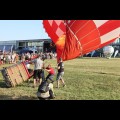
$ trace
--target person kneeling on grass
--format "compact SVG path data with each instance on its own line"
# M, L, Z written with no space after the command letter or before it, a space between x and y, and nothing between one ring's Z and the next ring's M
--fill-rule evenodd
M37 96L39 100L44 100L51 99L55 98L53 90L53 81L54 83L53 78L55 74L55 70L51 67L50 63L46 69L45 70L50 74L47 75L46 80L41 83L41 85L39 85L37 93Z

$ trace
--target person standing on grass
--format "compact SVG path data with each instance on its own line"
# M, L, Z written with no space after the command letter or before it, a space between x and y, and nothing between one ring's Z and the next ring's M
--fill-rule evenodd
M33 74L34 82L34 86L32 87L36 87L37 82L39 82L40 85L42 81L41 79L43 79L43 75L44 77L43 72L44 63L41 59L41 57L42 56L38 55L38 58L32 61L34 64L34 76Z
M56 81L57 79L57 88L59 88L59 87L60 79L63 85L64 88L66 86L64 80L63 81L64 69L64 64L62 58L60 58L58 62L57 69L58 71Z

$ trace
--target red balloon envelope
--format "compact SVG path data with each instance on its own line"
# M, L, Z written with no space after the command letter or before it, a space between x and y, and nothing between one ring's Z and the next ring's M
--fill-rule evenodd
M43 24L46 31L52 40L55 44L57 49L57 58L59 59L60 58L64 48L65 42L66 27L64 23L64 20L43 20Z
M58 60L61 56L63 59L64 60L68 60L73 59L79 56L81 56L94 50L98 49L111 43L112 42L119 36L120 32L120 20L43 20L43 24L46 30L46 31L56 45L57 47L57 55Z

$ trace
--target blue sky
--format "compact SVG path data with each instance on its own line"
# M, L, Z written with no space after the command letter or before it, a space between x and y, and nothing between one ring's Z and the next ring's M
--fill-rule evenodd
M42 24L42 20L0 20L0 41L11 40L19 40L34 39L45 39L49 38L49 37L45 31L45 29L44 29Z

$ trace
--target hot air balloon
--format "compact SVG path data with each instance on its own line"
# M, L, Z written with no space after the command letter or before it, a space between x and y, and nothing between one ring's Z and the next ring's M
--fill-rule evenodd
M66 27L64 23L64 20L43 20L43 24L46 31L52 40L55 45L56 45L57 51L57 58L59 59L60 58L64 48L65 42L66 31Z
M111 46L107 46L103 48L103 52L105 57L110 59L114 52L114 48Z
M77 57L93 51L103 47L113 42L119 36L120 32L120 20L43 20L43 24L46 31L56 45L57 49L57 56L58 60L61 56L64 61L73 59Z

